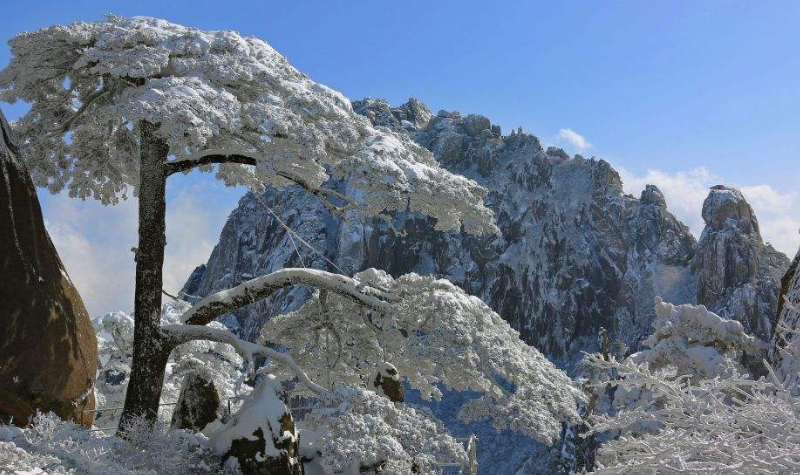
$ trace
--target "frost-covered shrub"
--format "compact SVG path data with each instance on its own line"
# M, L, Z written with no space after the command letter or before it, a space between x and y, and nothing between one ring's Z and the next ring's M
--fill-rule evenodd
M654 473L787 474L800 472L800 399L792 396L790 391L773 377L756 381L738 374L694 381L669 367L654 371L645 364L611 361L593 357L593 363L621 376L613 383L629 391L646 391L661 403L656 406L621 408L617 415L594 415L592 433L615 432L621 436L602 445L598 452L596 473L607 474L622 473L637 474ZM644 424L658 429L643 434L637 429Z
M614 389L613 408L591 414L591 435L599 435L604 442L597 452L597 473L795 473L800 467L800 402L772 371L767 378L752 379L741 362L745 354L755 358L764 356L767 344L746 334L739 322L721 318L703 306L666 304L657 298L655 331L644 343L647 348L621 361L589 354L586 365L597 375L608 376L595 388L609 385Z
M408 475L414 465L420 474L430 475L442 473L436 462L446 462L465 463L467 455L462 444L449 435L441 424L426 410L401 403L394 403L386 397L365 389L336 387L326 398L317 401L312 411L299 423L300 433L301 455L308 461L305 471L330 475L342 473L359 473L358 469L382 466L384 475Z
M631 360L637 364L648 363L652 369L674 366L680 374L688 374L695 380L717 376L724 377L747 372L741 363L743 355L749 355L760 359L769 347L767 343L747 334L740 322L723 318L708 310L702 305L673 305L656 298L655 303L656 318L653 324L654 332L643 343L647 348L630 356Z
M704 379L715 378L728 378L749 373L741 362L745 354L758 359L765 354L768 344L748 335L738 321L725 319L708 310L702 305L673 305L656 298L655 303L656 319L653 324L654 332L643 342L645 349L631 355L625 360L625 364L640 365L652 372L669 371L687 378L695 383ZM623 409L656 407L662 403L654 393L645 388L614 383L613 408ZM595 386L594 393L598 394L596 387L603 387L602 380L598 385L600 374L596 373L598 369L607 367L592 363L596 358L586 365L589 370L595 372ZM608 378L624 378L624 375L616 374L611 366L608 372L600 371ZM651 425L642 424L641 430L653 429Z
M97 336L99 362L95 388L96 406L100 408L120 406L123 402L131 369L133 333L134 322L132 317L122 312L112 312L93 318L92 323ZM113 414L109 412L98 412L95 418L95 423L105 423L113 418Z
M165 425L157 425L154 432L151 426L143 422L134 425L127 440L114 437L106 437L97 432L90 432L69 422L62 421L53 414L36 416L31 428L9 431L0 426L0 473L84 474L89 475L154 475L209 474L220 473L219 459L215 457L203 438L180 431L167 431Z
M477 297L470 296L448 281L411 273L395 279L384 272L371 269L354 276L359 285L379 289L391 296L391 305L382 312L368 311L352 299L333 294L319 293L299 310L272 319L264 328L262 334L264 341L285 344L297 363L317 382L354 387L369 387L385 362L390 362L411 387L420 391L424 399L441 399L441 386L459 391L477 391L483 395L464 404L460 416L465 421L490 419L498 430L509 428L549 444L560 437L562 422L577 421L576 402L582 401L582 395L565 373L559 370L534 348L524 343L514 329ZM285 377L292 377L291 371L281 371Z

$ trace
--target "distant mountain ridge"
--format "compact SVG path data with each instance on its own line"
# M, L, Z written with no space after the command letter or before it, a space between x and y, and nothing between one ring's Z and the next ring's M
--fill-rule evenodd
M517 129L506 136L484 116L442 111L434 115L416 98L396 108L384 101L369 98L352 103L355 110L379 125L409 134L417 142L432 151L439 162L449 170L474 179L491 191L485 201L495 213L502 235L485 237L435 231L431 219L410 213L397 213L391 226L377 220L363 221L353 214L344 220L331 215L310 195L296 187L268 190L259 197L247 194L231 214L206 265L196 268L182 292L201 297L287 266L307 266L336 271L321 255L304 251L302 260L274 214L347 274L375 266L396 276L410 272L442 276L483 299L536 347L562 367L571 370L584 351L597 351L601 327L607 331L620 354L637 349L640 341L650 333L656 295L671 303L701 303L723 316L740 320L748 331L768 340L776 320L780 278L789 266L788 258L763 242L753 211L737 190L720 186L711 189L702 211L707 226L699 241L669 212L660 189L649 184L639 198L624 194L620 175L604 160L567 155L562 149L544 148L536 137ZM308 296L308 290L294 287L227 317L226 323L251 340L269 317L300 306ZM513 473L524 463L524 456L500 458L489 448L503 438L486 435L480 457L500 474ZM349 193L346 183L333 183L341 193ZM530 455L530 442L519 441L517 447L526 447Z
M363 224L354 216L348 223L330 215L316 200L297 188L269 190L260 198L286 223L347 273L378 266L395 275L411 272L444 276L486 301L524 335L524 339L557 360L590 348L600 326L631 348L647 333L653 316L652 301L656 294L673 303L701 303L727 317L741 317L748 331L768 339L776 316L778 283L790 260L761 240L755 215L738 190L718 186L711 190L703 211L707 227L698 243L686 227L669 212L660 189L649 184L638 199L624 193L619 175L605 160L570 157L560 148L543 149L537 137L519 130L505 136L486 117L441 111L435 117L416 98L394 109L382 100L367 99L354 102L354 108L377 124L405 132L431 151L446 168L474 179L491 191L485 202L494 210L503 236L485 238L434 231L430 219L401 212L393 225L404 237L377 220ZM247 195L231 215L207 264L194 272L183 291L200 297L255 276L301 263L285 230L254 196ZM236 315L246 337L253 337L265 317L303 299L302 292L290 291ZM304 251L306 266L330 268L321 256ZM346 193L346 185L337 184Z

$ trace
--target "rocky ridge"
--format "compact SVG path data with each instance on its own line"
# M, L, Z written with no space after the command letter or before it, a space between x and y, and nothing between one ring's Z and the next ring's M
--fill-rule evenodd
M517 129L506 135L486 117L441 111L434 116L416 99L394 108L385 101L367 98L353 103L354 109L379 125L407 133L417 142L432 151L444 168L476 180L491 191L485 201L494 212L502 235L478 238L464 233L435 231L432 220L413 213L396 213L392 225L376 220L364 221L354 214L342 219L330 215L315 199L298 188L270 189L260 196L247 194L232 213L208 262L194 271L182 292L200 297L287 266L308 266L351 274L368 267L382 268L395 276L410 272L444 277L484 300L535 346L562 367L572 370L584 351L597 351L602 328L620 355L636 349L650 331L655 295L671 303L702 303L721 315L741 320L748 330L766 339L771 335L778 304L778 282L789 263L787 258L762 242L753 211L736 189L714 187L702 210L707 226L699 241L669 212L660 189L649 184L638 198L625 194L619 174L605 160L567 155L562 149L543 147L537 137ZM227 317L226 324L251 340L269 317L297 307L308 297L308 290L294 287ZM486 433L480 458L503 473L515 473L526 457L497 457L488 446L505 443L507 435ZM320 253L311 252L286 232L276 216ZM345 183L332 183L340 192L353 195ZM437 408L446 420L451 408ZM530 454L530 441L521 443Z

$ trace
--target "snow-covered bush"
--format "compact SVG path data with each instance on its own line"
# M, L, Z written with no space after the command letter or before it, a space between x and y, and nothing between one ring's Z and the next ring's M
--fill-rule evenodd
M592 433L609 432L621 433L620 437L603 444L598 451L596 473L603 474L625 473L630 474L662 473L787 474L800 472L800 399L793 397L790 391L773 377L755 381L739 374L735 374L692 382L690 377L678 374L673 366L651 371L647 364L637 364L630 360L622 363L593 356L593 364L618 374L620 378L612 383L630 392L645 390L661 403L655 406L622 408L617 415L594 415ZM641 435L638 428L644 425L659 428Z
M610 385L613 389L613 407L590 415L591 430L586 435L600 436L604 442L597 452L596 473L795 473L800 467L800 403L768 367L769 376L755 381L741 363L743 357L761 358L766 354L767 344L745 333L739 322L721 318L703 306L687 305L674 306L656 299L656 319L653 334L643 343L649 347L621 361L597 355L587 355L586 364L597 375L606 375L608 379L596 384L595 390Z
M124 400L127 384L131 369L132 347L134 322L132 317L122 312L112 312L93 318L92 324L97 336L99 364L95 387L96 404L98 408L120 406ZM98 412L95 418L97 424L102 419L104 424L113 414L104 412Z
M717 376L726 377L747 372L741 363L743 355L748 355L761 360L769 347L767 343L747 334L740 322L723 318L708 310L702 305L674 305L664 302L658 296L655 300L656 319L653 324L654 332L643 343L647 348L630 356L631 361L638 364L648 363L652 370L674 365L680 375L690 375L695 380Z
M158 424L153 432L150 425L144 421L133 425L127 440L112 436L107 437L97 432L88 432L83 428L61 420L53 414L36 416L31 427L23 429L0 427L0 473L115 475L180 475L221 473L219 460L208 447L205 439L182 431L168 431L166 425Z
M491 419L498 430L509 428L549 444L560 437L562 422L577 421L576 403L582 400L582 395L565 373L557 369L534 348L524 343L514 329L477 297L472 297L448 281L411 274L395 279L384 272L371 269L355 275L358 285L378 289L390 296L391 304L383 311L370 311L353 299L321 291L300 310L274 318L262 330L263 341L286 345L295 361L316 382L354 387L371 387L374 378L386 362L391 363L410 386L420 391L425 399L441 399L440 386L459 391L476 391L483 394L464 405L460 417L466 421ZM280 370L285 377L292 377L291 371Z
M656 318L653 324L654 333L643 341L644 349L631 355L625 360L625 364L640 365L654 372L666 370L688 378L693 382L717 377L728 378L749 373L741 363L744 355L759 360L765 355L768 344L745 333L742 325L737 321L722 318L700 305L673 305L656 298L655 303ZM613 395L613 407L619 409L658 407L662 403L653 392L641 387L615 384ZM609 378L625 377L612 371L597 371L603 367L592 363L596 358L585 365L589 372L594 372L594 388L589 389L596 395L603 391L602 376ZM612 411L604 397L600 397L600 404L606 405L604 412ZM639 429L643 431L653 429L652 425L642 424Z
M366 389L335 387L328 396L317 401L313 409L299 424L300 430L301 455L306 461L306 474L325 475L359 473L359 469L382 465L384 475L406 475L410 473L429 475L442 473L436 462L446 462L465 463L467 455L462 444L448 434L440 422L425 410L401 403L394 403L386 397ZM411 471L413 465L418 472Z

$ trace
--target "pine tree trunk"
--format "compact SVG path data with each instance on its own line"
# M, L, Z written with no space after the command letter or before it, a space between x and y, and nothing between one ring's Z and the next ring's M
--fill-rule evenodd
M160 316L163 262L166 243L165 228L165 198L166 178L165 165L168 155L168 146L165 141L157 136L158 125L142 121L141 127L139 207L139 242L136 257L136 279L134 316L135 320L132 368L119 429L120 434L124 434L133 420L143 417L149 423L156 422L167 360L171 349L161 337L160 328Z

